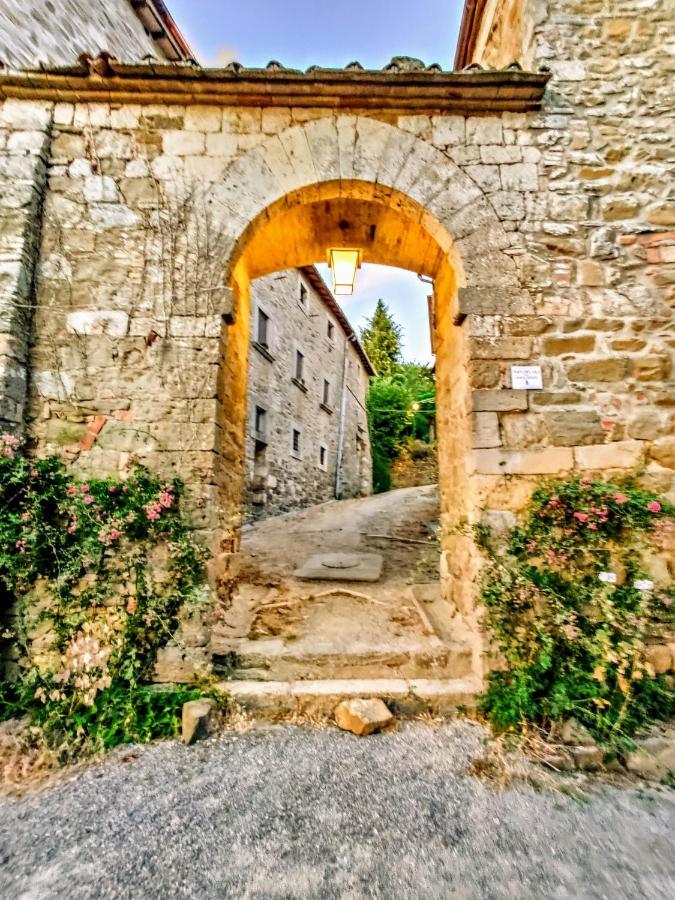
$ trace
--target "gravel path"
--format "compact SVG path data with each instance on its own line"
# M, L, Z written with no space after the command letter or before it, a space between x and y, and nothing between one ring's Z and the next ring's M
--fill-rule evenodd
M122 753L60 785L21 799L0 801L0 898L182 898L186 897L305 898L568 898L665 898L675 896L675 791L598 786L582 802L563 794L522 787L500 791L464 773L468 760L480 750L483 731L472 723L456 722L440 726L410 724L393 733L361 739L330 729L303 729L281 726L228 735L188 749L172 741L143 749L135 760L123 762Z

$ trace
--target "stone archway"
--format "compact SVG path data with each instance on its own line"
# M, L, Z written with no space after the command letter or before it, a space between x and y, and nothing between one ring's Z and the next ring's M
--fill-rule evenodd
M435 279L439 451L443 537L442 573L445 591L460 611L471 618L476 554L466 526L476 519L471 481L471 336L481 312L492 312L500 303L499 292L510 301L520 294L513 261L504 251L509 239L480 188L442 152L399 128L356 115L316 120L273 136L229 166L221 183L214 187L211 198L232 242L226 274L231 294L231 324L225 336L220 392L220 443L214 448L218 459L222 522L226 534L225 557L235 548L242 492L250 280L280 269L310 264L324 257L326 247L340 243L363 247L365 261L402 266Z

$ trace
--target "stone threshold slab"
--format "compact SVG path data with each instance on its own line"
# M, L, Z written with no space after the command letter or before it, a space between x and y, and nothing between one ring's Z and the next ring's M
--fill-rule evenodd
M332 679L310 681L222 681L218 687L229 693L232 698L244 708L264 718L296 711L331 714L337 704L343 700L357 697L380 698L388 702L394 712L409 714L426 711L445 713L455 712L460 708L473 709L484 686L480 678L473 676L467 678L455 679Z

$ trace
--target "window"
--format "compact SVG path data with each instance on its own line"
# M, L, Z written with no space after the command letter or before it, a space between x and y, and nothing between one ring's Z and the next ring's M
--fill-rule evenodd
M322 403L327 406L329 406L330 396L330 384L328 380L324 378L323 382Z
M257 332L257 342L264 347L268 349L269 329L269 316L260 308L258 309Z
M307 303L307 298L308 294L306 286L301 282L300 284L300 288L299 301L301 306L306 307Z
M299 456L301 451L301 433L299 429L293 427L292 434L292 451L294 456Z
M324 446L320 446L319 453L319 467L325 470L327 467L327 448Z
M327 336L329 341L334 342L334 337L335 327L332 321L328 320L327 325Z
M300 350L296 350L295 377L298 381L303 381L304 363L304 355Z
M255 421L254 425L256 434L256 437L264 437L266 430L266 410L259 406L255 406Z

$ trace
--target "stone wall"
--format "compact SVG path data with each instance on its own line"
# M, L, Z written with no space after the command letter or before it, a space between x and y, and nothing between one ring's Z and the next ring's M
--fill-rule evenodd
M223 524L218 512L239 495L239 462L243 457L249 315L247 273L227 268L243 243L272 219L297 225L278 231L256 276L317 260L334 217L325 215L325 192L339 182L343 195L329 200L364 226L379 209L375 260L436 274L439 480L447 534L441 570L460 609L471 610L475 556L464 524L481 518L513 520L539 477L585 471L611 475L637 473L652 487L672 495L674 459L672 368L672 312L675 250L670 83L667 0L525 4L523 18L532 23L532 42L525 42L524 57L550 64L554 74L541 112L475 116L296 109L119 103L55 104L47 174L31 367L30 433L39 450L58 450L82 472L123 471L136 461L185 479L198 527L212 535ZM52 112L40 105L48 121L33 129L24 118L33 107L11 99L0 112L8 146L18 149L27 130L46 135ZM512 363L541 364L543 390L516 391L510 381ZM193 260L187 268L171 259L204 255L180 243L183 234L200 235L212 268ZM311 259L301 217L311 206L316 242ZM199 201L186 211L174 197L184 190ZM300 212L288 221L291 194ZM2 195L5 217L18 222Z
M360 358L338 322L312 285L296 270L288 270L257 279L251 286L251 348L249 352L248 425L246 448L247 485L246 506L248 519L257 519L335 498L344 375L346 371L344 418L345 441L341 467L342 498L370 492L371 470L365 399L369 379ZM258 343L258 310L268 316L266 348ZM256 434L256 409L263 410L262 434ZM296 352L302 353L302 379L296 378ZM292 450L293 429L300 431L299 452ZM328 381L328 402L324 403L324 379Z
M149 54L160 56L154 42L146 33L128 0L107 0L93 3L86 0L4 0L0 9L0 61L10 67L34 67L40 63L61 64L74 64L80 54L85 53L95 56L101 51L108 51L119 59L132 60L140 59Z
M42 210L46 181L52 121L52 105L48 103L7 101L0 109L0 430L21 433L24 421L28 379L28 358L34 298L34 280L39 249Z
M533 318L482 322L480 328L491 331L491 344L507 339L513 355L542 359L546 389L528 396L510 391L486 352L476 387L478 466L486 475L511 469L503 448L557 447L548 457L565 469L638 470L655 489L672 492L675 462L672 309L675 296L675 204L672 197L673 129L671 88L673 64L666 51L672 39L672 4L667 0L548 2L532 0L524 10L523 63L529 66L548 65L554 74L548 88L545 114L529 120L525 130L503 131L503 154L526 154L536 165L537 194L514 192L501 173L501 190L492 192L491 201L511 221L521 281L539 294ZM501 47L499 20L511 15L514 3L498 3L493 39L474 60L493 62ZM493 151L486 147L482 162L494 163Z

